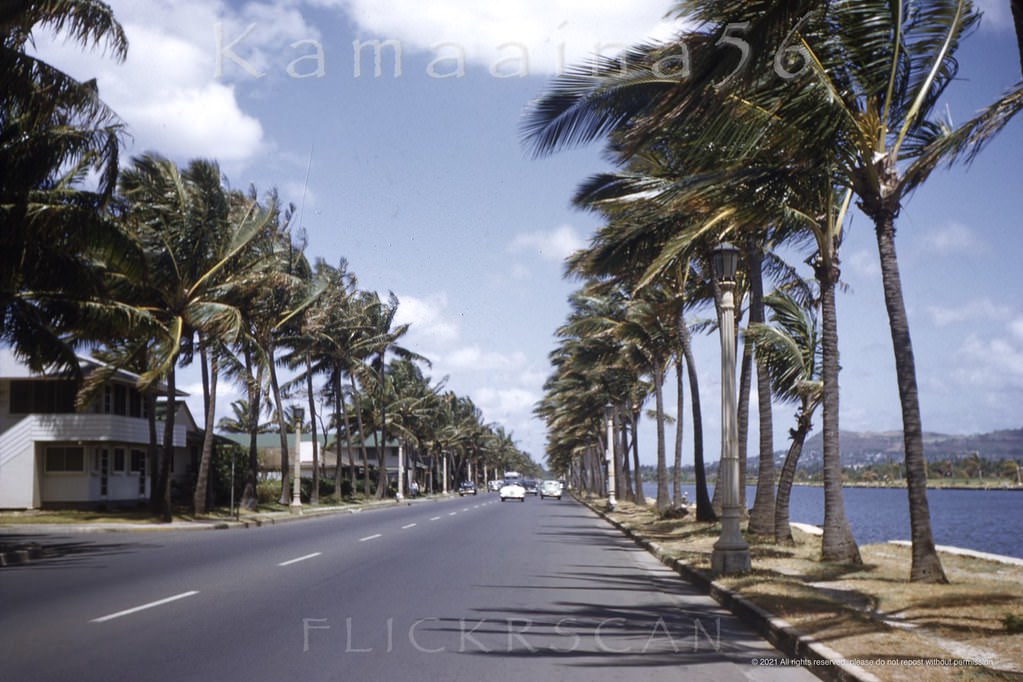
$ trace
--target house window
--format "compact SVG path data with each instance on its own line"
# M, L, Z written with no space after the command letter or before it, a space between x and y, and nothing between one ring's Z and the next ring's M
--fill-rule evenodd
M101 449L96 452L98 468L100 476L100 495L105 498L108 494L109 482L108 478L109 472L109 451L106 449Z
M128 410L127 399L128 389L125 385L118 384L113 385L114 393L114 413L118 415L128 415Z
M143 406L142 408L143 399L141 393L133 388L129 390L129 416L138 418L143 416Z
M85 471L85 464L84 449L81 447L47 447L45 453L45 470L47 473L70 472L80 473Z
M141 450L133 449L131 452L131 469L132 473L137 473L139 477L138 486L138 493L140 497L145 496L146 486L146 453Z
M12 380L11 385L10 413L15 414L42 414L73 413L77 388L76 382L68 380Z
M139 473L144 474L145 470L145 464L146 454L144 450L133 449L131 451L130 466L130 473Z
M114 458L113 471L116 473L125 473L126 463L125 450L122 448L114 448Z

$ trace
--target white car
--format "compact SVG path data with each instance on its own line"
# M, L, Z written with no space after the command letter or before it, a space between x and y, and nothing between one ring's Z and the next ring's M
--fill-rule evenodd
M561 499L563 489L561 483L556 480L544 480L539 489L539 494L542 499L546 497L554 497L559 500Z
M503 502L509 499L516 499L521 502L524 502L526 493L525 489L519 482L510 482L501 487L499 491L501 502Z

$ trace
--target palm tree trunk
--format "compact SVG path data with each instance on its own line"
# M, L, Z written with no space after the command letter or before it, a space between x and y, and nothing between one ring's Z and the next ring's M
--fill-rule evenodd
M678 357L675 364L676 374L676 390L677 412L672 483L672 495L673 505L676 509L681 506L681 487L683 438L684 432L683 410L684 406L684 369L682 365L682 358Z
M911 581L948 583L934 544L926 492L926 472L914 355L904 303L894 239L894 212L889 210L875 214L875 229L880 256L884 292L895 356L896 371L902 412L907 487L909 499L912 551Z
M202 452L198 468L196 484L193 499L193 506L195 514L199 515L207 512L208 489L209 473L213 450L217 387L219 371L217 352L210 353L204 341L200 340L200 361L206 367L208 357L208 392L205 419Z
M157 396L155 391L151 389L146 391L144 398L146 402L149 439L145 464L141 475L149 478L149 487L150 503L155 514L156 512L155 506L152 506L157 489L157 481L159 477L156 473L159 468L159 445L156 421L156 412Z
M656 509L658 513L663 513L670 505L668 494L668 486L666 464L666 450L664 422L663 377L662 364L658 359L652 367L655 391L656 426L657 444L657 486Z
M774 536L776 544L790 545L794 543L791 530L789 513L791 492L799 459L808 433L812 425L805 405L797 417L797 428L790 432L792 442L784 461L779 477L774 522Z
M248 401L249 434L250 438L244 486L239 506L251 511L256 509L258 503L257 494L258 470L258 444L257 439L261 397L260 393L261 379L261 366L254 377L254 360L251 348L246 346L243 351L245 366L246 393Z
M314 388L312 377L312 362L311 355L306 353L306 379L309 411L311 423L312 451L312 484L310 494L310 505L319 505L319 493L320 471L318 430Z
M363 482L364 488L364 495L367 499L370 494L370 480L368 455L362 417L361 402L354 373L351 373L350 378L353 398L359 435L361 457L364 470ZM353 479L353 493L355 483Z
M691 334L684 319L680 315L679 324L679 329L683 353L689 377L692 419L693 423L696 512L697 520L703 522L713 522L717 519L707 486L707 478L704 457L702 419L702 410L700 397L698 375L691 340Z
M288 431L283 408L272 348L268 348L268 362L271 391L274 401L277 417L281 449L281 475L282 481L279 501L280 505L288 505L292 497L292 487L289 480L290 476L290 465L288 443Z
M630 461L629 423L631 419L630 410L624 405L620 408L621 414L618 443L618 450L621 454L622 472L621 484L623 487L623 498L635 502L636 498L633 486L633 482Z
M739 473L739 506L744 519L748 514L748 507L746 497L746 489L749 433L750 401L752 382L753 352L752 343L749 339L745 339L743 345L743 351L740 368L737 404L737 430L738 434L737 449ZM716 488L714 497L718 497ZM739 308L737 304L737 313Z
M642 476L639 457L638 434L638 423L640 410L639 406L634 409L631 406L629 407L633 461L633 471L636 494L637 501L645 506L646 499L642 483Z
M152 510L165 522L172 522L171 477L171 467L174 456L174 444L173 440L176 405L176 372L173 365L167 375L167 400L163 440L163 449L157 484L152 493Z
M755 366L757 382L759 424L759 443L758 476L754 503L748 526L749 534L774 535L775 500L774 491L775 481L772 403L770 380L766 364L758 354L755 358ZM762 269L763 257L762 252L757 248L751 246L747 260L750 267L749 275L751 288L749 321L750 325L764 322L763 281Z
M343 470L342 463L341 444L344 430L348 423L347 414L343 393L342 372L336 368L332 376L334 397L335 433L336 464L335 469L335 499L339 504L342 499ZM350 436L345 446L349 457L349 474L354 487L354 463L351 456Z
M1019 55L1021 70L1023 73L1023 0L1011 0L1010 4Z
M838 377L840 369L838 351L837 318L835 289L839 276L837 267L829 268L820 265L817 269L817 278L821 288L823 409L822 422L824 496L824 522L822 542L822 556L823 560L860 565L862 560L844 510L839 440L839 390Z

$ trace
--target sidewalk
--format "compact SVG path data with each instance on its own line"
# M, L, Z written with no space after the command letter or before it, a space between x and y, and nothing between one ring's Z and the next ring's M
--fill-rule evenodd
M668 521L646 525L622 509L609 513L603 500L581 501L691 584L697 586L760 633L786 656L778 664L799 664L825 680L928 682L940 680L1023 680L1023 641L999 621L1003 612L1023 612L1023 600L1018 591L1023 563L1017 559L942 546L939 550L951 583L942 587L908 582L908 576L884 574L877 577L893 594L872 593L868 575L887 558L908 569L908 546L896 542L864 547L865 565L859 568L816 562L793 573L779 568L785 549L769 544L750 544L754 559L754 572L741 576L716 577L709 571L709 551L716 534L697 531L681 539ZM820 536L820 528L792 524L811 536ZM789 590L794 583L800 587L795 601L788 600Z

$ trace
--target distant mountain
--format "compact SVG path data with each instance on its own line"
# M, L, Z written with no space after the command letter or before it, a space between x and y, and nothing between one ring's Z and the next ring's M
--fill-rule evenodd
M931 461L962 458L977 453L981 458L998 461L1004 459L1023 460L1023 429L1017 429L970 435L951 435L924 432L924 449L926 458ZM863 432L841 431L840 436L840 446L843 466L851 466L904 460L902 432ZM800 464L810 465L822 459L822 435L818 432L805 442Z

